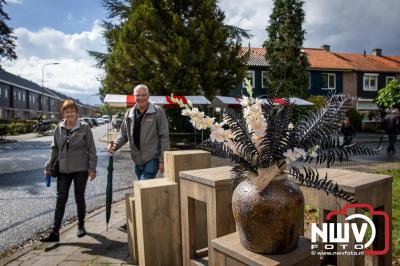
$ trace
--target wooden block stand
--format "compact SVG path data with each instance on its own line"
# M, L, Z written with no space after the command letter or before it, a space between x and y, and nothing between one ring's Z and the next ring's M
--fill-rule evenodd
M137 233L136 228L135 207L135 201L134 194L132 193L128 193L125 195L126 205L127 224L128 246L130 255L132 259L133 264L138 264L138 252Z
M179 206L178 185L174 182L164 178L153 179L134 182L135 208L137 235L139 265L143 266L146 265L150 266L165 265L181 265L181 248L179 218Z
M321 176L328 174L328 178L336 182L340 188L354 196L359 203L364 203L369 204L376 210L386 211L389 215L390 225L389 224L390 231L389 236L389 243L392 242L391 230L392 204L392 177L390 176L359 172L324 168L326 169L318 169ZM318 208L321 222L325 222L327 214L333 210L340 210L349 203L345 201L339 200L335 197L320 190L316 190L300 184L305 200L305 204ZM365 265L367 259L367 265L392 265L391 250L386 255L378 256L340 256L325 258L332 263L336 264L339 266L360 266ZM373 250L383 250L384 246L384 224L382 220L374 218L374 222L377 231L376 238L373 244ZM353 209L347 212L347 216L364 210L357 209ZM336 222L345 222L345 216L338 216ZM349 243L355 243L354 236ZM338 245L337 251L343 251Z
M240 242L238 233L233 233L228 235L212 240L212 245L214 252L215 265L224 266L243 266L247 265L254 266L276 266L274 265L289 266L293 265L302 266L311 266L320 265L319 256L311 255L310 240L301 236L297 248L288 253L276 255L267 255L255 253L248 250L243 247Z
M182 239L182 251L183 265L191 265L193 259L206 255L197 253L199 247L196 246L196 228L195 224L196 219L195 204L196 200L206 203L206 216L204 221L207 225L208 255L209 265L216 265L213 258L213 252L211 246L211 240L224 235L234 232L236 228L233 216L231 203L232 199L232 182L229 171L232 167L219 167L215 168L197 170L180 172L181 217Z

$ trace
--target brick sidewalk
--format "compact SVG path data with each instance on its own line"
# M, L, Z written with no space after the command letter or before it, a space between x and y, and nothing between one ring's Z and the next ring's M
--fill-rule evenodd
M16 254L5 260L0 262L0 265L14 266L16 265L20 266L25 265L33 266L74 265L80 266L87 265L132 265L128 249L127 234L116 229L126 221L125 210L125 200L112 205L112 212L108 230L106 232L105 215L105 208L88 215L85 225L88 235L82 238L77 238L76 233L76 222L68 226L60 232L60 242L58 246L45 251L45 246L40 243L35 244L29 249Z

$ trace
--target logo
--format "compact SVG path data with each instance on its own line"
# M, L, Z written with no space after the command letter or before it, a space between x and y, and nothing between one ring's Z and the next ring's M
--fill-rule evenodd
M323 223L320 229L316 223L311 223L311 248L312 250L320 248L323 250L333 250L336 244L338 250L341 249L344 251L349 249L361 252L363 251L365 255L382 255L387 253L390 247L389 238L389 225L390 227L389 215L384 211L375 211L370 204L349 204L344 206L342 210L333 211L327 214L326 219L329 222L333 217L342 215L346 216L347 210L358 208L368 210L372 218L383 219L384 225L384 248L381 250L375 250L369 249L376 237L377 231L372 219L366 215L358 213L349 215L345 219L347 223ZM321 239L321 243L317 241L317 235ZM350 239L354 239L354 241L350 241Z

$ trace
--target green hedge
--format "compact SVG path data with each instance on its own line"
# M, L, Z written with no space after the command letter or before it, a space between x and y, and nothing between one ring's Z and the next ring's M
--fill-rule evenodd
M23 134L33 132L33 127L34 121L26 120L28 121L22 121L3 123L5 122L0 123L0 128L6 128L6 131L8 135L12 135Z

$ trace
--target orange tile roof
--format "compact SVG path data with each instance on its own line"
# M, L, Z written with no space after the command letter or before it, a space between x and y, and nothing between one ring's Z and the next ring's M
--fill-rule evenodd
M311 70L312 69L329 70L352 71L387 72L393 72L400 73L400 56L381 56L369 55L346 53L338 53L330 51L327 51L321 48L303 48L302 51L307 55ZM266 66L265 53L265 48L250 48L251 53L248 63L249 66ZM242 47L241 53L243 54L250 49L247 47Z
M384 57L372 55L355 54L345 53L334 53L338 56L343 58L349 62L353 67L355 71L361 71L368 72L366 71L375 72L400 72L400 65L394 62L389 60Z
M319 48L302 48L303 52L307 55L310 66L310 68L320 69L339 70L353 70L353 66L346 60L342 58L337 56L333 53Z
M265 57L265 49L263 48L250 48L250 56L247 63L248 66L267 66L267 63ZM240 53L242 55L243 55L249 51L249 48L247 47L242 47Z

